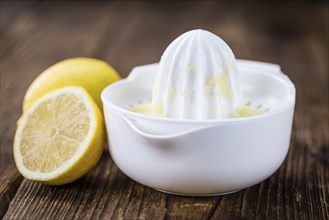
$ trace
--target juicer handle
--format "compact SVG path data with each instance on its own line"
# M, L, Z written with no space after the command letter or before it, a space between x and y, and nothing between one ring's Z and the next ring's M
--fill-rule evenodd
M281 68L279 64L278 66L277 64L263 62L250 60L236 59L238 66L248 67L253 68L262 69L266 71L269 71L273 73L277 73L282 74Z
M237 61L238 67L249 68L253 69L254 68L261 69L267 72L278 75L278 76L286 82L289 86L289 98L291 99L295 99L296 91L296 90L294 85L286 74L282 72L280 65L275 64L271 63L262 62L258 61L249 60L237 59Z
M144 84L145 83L149 82L153 82L155 78L155 76L158 70L158 63L152 63L154 64L149 64L141 66L135 67L132 70L127 78L128 80L133 81L137 81L142 80Z

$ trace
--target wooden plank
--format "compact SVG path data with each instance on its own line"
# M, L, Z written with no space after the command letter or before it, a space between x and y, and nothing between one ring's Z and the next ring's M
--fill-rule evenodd
M23 178L17 171L16 167L12 165L10 165L0 170L0 199L1 203L0 208L0 218L2 218L6 212L8 208L9 204L14 196L19 186L23 179Z
M105 152L100 163L91 173L79 180L71 184L61 187L56 187L48 186L32 182L33 181L24 180L13 201L4 219L9 219L13 218L18 219L24 216L28 216L33 219L82 219L97 218L108 219L112 217L119 218L137 218L143 201L143 206L148 205L154 208L153 216L158 217L162 213L158 211L162 204L164 210L164 198L159 204L159 197L164 197L163 193L152 192L153 190L144 193L145 187L129 179L119 171L110 158L108 152ZM157 198L155 202L151 202L153 198Z
M8 177L0 179L0 183L6 183L0 191L0 203L6 202L0 209L3 214L9 207L3 219L91 219L129 218L134 219L311 219L329 219L329 195L328 106L328 3L309 4L305 3L263 4L258 2L248 3L232 3L198 2L169 4L163 2L156 5L146 2L83 3L58 3L46 3L41 6L31 6L30 10L21 12L13 20L9 19L14 15L6 15L7 23L1 45L5 52L1 54L1 114L2 148L1 159L6 165L12 164L11 149L15 120L19 117L23 95L29 84L43 69L59 60L73 56L92 56L109 61L124 77L134 66L158 61L165 47L178 35L189 29L200 27L211 30L225 39L232 48L237 57L279 63L296 85L297 91L297 100L290 151L284 163L274 175L260 184L230 195L203 198L168 195L143 186L126 177L114 164L107 151L103 155L99 164L87 175L74 183L59 187L52 187L25 180L18 186L22 178L15 171L13 167L0 171Z

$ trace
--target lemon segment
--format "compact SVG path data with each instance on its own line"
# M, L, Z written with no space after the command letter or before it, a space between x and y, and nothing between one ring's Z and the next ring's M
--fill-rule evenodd
M116 71L109 65L103 61L91 58L71 58L62 61L50 67L44 71L32 82L25 95L23 105L23 112L26 112L34 102L47 93L54 90L67 86L79 86L84 88L91 96L100 109L102 109L102 104L100 96L103 89L108 85L120 79L120 77Z
M104 125L102 114L90 95L82 87L65 87L49 93L42 97L34 103L19 121L15 136L14 145L14 156L17 168L24 177L51 185L59 185L68 183L77 179L83 175L96 165L99 160L102 153L105 142Z

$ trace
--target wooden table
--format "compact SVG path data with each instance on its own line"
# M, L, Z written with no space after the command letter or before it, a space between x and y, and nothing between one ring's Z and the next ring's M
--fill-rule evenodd
M110 219L240 219L329 219L329 162L328 127L328 3L322 2L312 3L283 2L266 4L259 2L246 3L242 2L225 2L221 3L209 2L156 3L146 2L67 2L1 1L1 118L0 217L7 219ZM297 91L297 99L290 150L284 163L275 174L260 184L230 195L198 198L177 196L165 194L139 184L124 175L113 162L106 149L99 164L88 174L74 183L57 187L47 186L24 179L18 172L13 161L12 148L15 124L21 113L22 102L24 94L30 84L45 68L65 58L81 56L93 57L105 60L115 67L122 77L126 77L130 70L135 66L158 61L166 46L181 33L194 28L208 29L222 37L232 48L236 57L278 63L296 85Z

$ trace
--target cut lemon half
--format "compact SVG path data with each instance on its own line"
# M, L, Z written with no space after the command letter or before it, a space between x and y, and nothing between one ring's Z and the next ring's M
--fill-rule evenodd
M105 142L104 127L104 121L101 112L89 94L82 87L65 87L49 93L37 100L19 121L14 140L14 156L16 165L21 174L25 177L32 180L42 182L51 185L59 185L69 183L81 177L97 164L102 153Z

